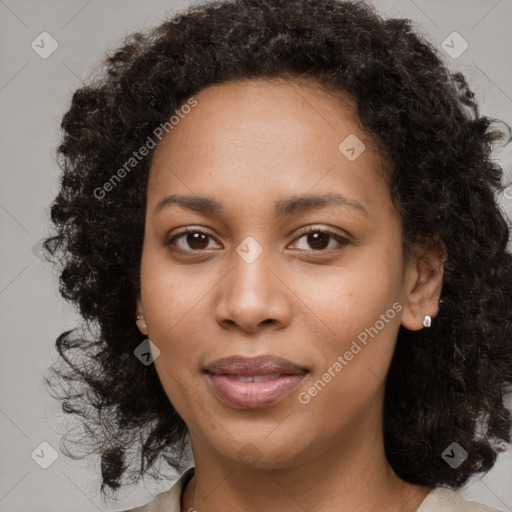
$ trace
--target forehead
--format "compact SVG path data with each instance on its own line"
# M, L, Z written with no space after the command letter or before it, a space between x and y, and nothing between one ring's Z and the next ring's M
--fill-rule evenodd
M340 92L335 94L313 80L258 79L228 82L208 87L194 96L197 104L158 144L152 162L148 191L148 201L154 205L166 194L179 193L192 195L231 194L231 199L250 200L260 203L285 191L287 195L301 195L314 188L314 192L330 192L339 186L363 199L376 194L375 187L382 186L384 165L380 156L375 150L372 138L364 131L356 114L356 102L350 95ZM362 153L355 159L348 158L344 151L348 143Z

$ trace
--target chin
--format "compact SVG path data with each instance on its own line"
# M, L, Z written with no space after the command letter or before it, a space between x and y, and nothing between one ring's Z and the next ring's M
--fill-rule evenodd
M230 460L234 465L259 470L283 469L300 463L302 459L306 459L306 453L311 445L303 436L295 438L288 435L278 436L274 431L269 435L270 430L266 428L261 432L255 432L251 434L237 435L236 432L231 431L233 438L227 440L227 445L217 446L217 451L223 454L225 458Z

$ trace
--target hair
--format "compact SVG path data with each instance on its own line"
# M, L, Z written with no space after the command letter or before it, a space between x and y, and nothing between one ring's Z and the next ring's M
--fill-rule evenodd
M495 196L504 190L503 170L490 157L497 140L511 141L509 125L506 133L495 128L498 120L482 116L463 73L449 73L437 49L417 33L409 19L383 19L372 6L362 1L314 0L224 0L192 5L155 28L133 34L105 58L98 74L73 93L71 104L62 121L62 138L56 154L62 171L59 191L50 208L55 231L44 243L48 258L59 265L59 289L64 298L77 306L89 335L77 328L62 333L55 341L59 357L46 381L62 403L63 411L79 421L85 432L72 442L76 454L65 447L65 454L79 458L78 452L101 456L102 495L152 472L159 460L180 471L189 431L162 388L154 365L142 365L133 352L146 337L138 331L134 319L140 276L148 177L153 149L114 183L112 179L154 134L193 94L210 85L242 79L309 79L329 90L355 98L358 118L390 166L390 195L403 221L404 246L441 239L446 249L440 311L431 328L413 332L401 327L386 383L383 420L384 442L388 462L401 479L418 485L460 487L474 474L488 471L511 438L512 415L505 402L512 383L512 255L507 251L509 228ZM468 453L468 459L454 471L440 455L454 440Z

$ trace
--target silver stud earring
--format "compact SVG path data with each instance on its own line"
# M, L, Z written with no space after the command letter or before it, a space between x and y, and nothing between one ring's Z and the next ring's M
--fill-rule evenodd
M143 316L140 315L136 316L136 320L140 320L142 317Z
M427 328L431 327L431 317L429 315L425 315L423 322L423 326Z

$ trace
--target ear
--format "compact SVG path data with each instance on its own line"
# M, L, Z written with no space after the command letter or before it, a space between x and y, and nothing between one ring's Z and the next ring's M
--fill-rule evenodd
M147 335L148 333L146 322L143 311L142 306L141 300L139 295L136 302L136 323L139 330L142 334ZM141 317L139 318L137 320L137 317Z
M447 257L446 247L440 239L415 245L406 264L405 290L407 295L405 300L401 323L404 327L410 330L419 330L423 328L423 319L427 315L433 318L439 313L439 298L442 290L444 267Z

